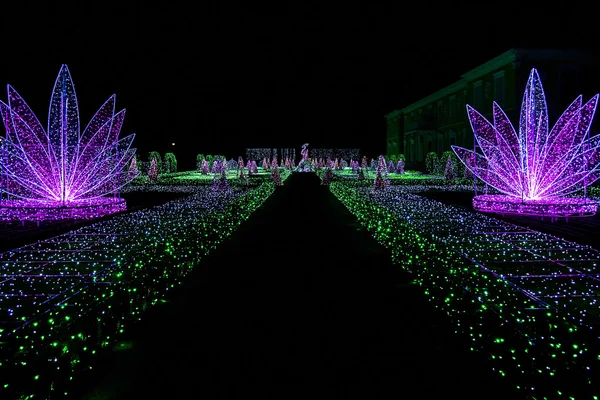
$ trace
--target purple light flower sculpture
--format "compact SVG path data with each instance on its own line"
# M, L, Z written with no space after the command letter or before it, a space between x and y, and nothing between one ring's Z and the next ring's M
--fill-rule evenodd
M471 172L502 194L474 196L473 203L475 209L484 212L536 215L548 215L554 217L566 217L572 215L592 215L596 213L597 203L588 199L569 196L579 191L600 177L599 165L600 155L600 135L589 137L589 128L597 106L598 94L583 105L581 95L566 109L553 128L549 128L546 100L537 70L532 69L526 87L521 108L518 134L498 104L493 103L493 124L468 105L467 111L476 140L481 152L476 152L455 146L451 146L456 155Z
M44 129L30 108L16 91L8 84L8 104L0 101L0 111L7 132L0 151L0 219L45 220L92 218L125 210L126 201L118 196L119 189L138 175L129 173L128 166L136 151L131 147L135 134L119 140L118 136L124 120L125 110L115 113L115 95L111 96L98 110L85 129L81 133L77 99L72 79L67 66L62 65L54 86L50 104L47 129Z

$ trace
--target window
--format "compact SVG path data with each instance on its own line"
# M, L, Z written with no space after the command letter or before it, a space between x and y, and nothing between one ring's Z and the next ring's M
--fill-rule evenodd
M452 130L448 132L449 142L450 146L455 145L456 145L456 132L455 132Z
M494 99L498 104L503 105L505 98L505 87L504 74L504 70L494 73Z
M483 99L483 90L482 81L478 81L474 83L473 90L473 104L475 108L477 108L481 107Z
M439 101L437 104L437 115L438 119L442 119L444 118L443 101Z
M450 117L454 117L456 114L457 103L455 94L454 96L450 96L449 101L449 115Z

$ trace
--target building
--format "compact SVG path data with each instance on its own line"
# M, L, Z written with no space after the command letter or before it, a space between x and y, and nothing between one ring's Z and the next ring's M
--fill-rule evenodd
M473 135L465 108L467 103L490 119L493 101L499 104L516 127L524 89L532 67L537 69L545 90L551 126L559 118L563 110L581 93L586 101L600 90L600 82L596 76L599 64L595 54L587 51L554 49L512 49L465 73L454 83L402 109L393 111L385 116L387 123L387 145L386 154L405 154L407 167L422 169L426 154L434 151L440 156L442 152L450 150L451 145L473 148Z

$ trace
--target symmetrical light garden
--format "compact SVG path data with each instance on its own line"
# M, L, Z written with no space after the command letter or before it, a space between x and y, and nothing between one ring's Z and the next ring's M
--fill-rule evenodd
M599 251L420 196L421 187L405 185L371 189L342 178L330 183L330 190L364 223L381 244L391 249L395 260L411 272L435 304L456 320L456 330L472 338L472 349L484 349L498 370L532 398L577 398L599 390L595 377L600 371L596 328L600 315ZM141 211L118 215L63 235L0 254L0 398L41 398L69 396L69 381L90 367L93 355L117 344L126 327L177 284L205 255L227 236L275 190L270 179L255 187L241 185L221 191L203 185L181 186L183 175L166 187L155 185L135 188L152 190L177 190L189 193L187 197ZM124 113L115 113L113 95L80 134L76 95L67 67L62 67L53 92L48 127L45 131L22 99L10 86L8 104L0 103L0 108L7 133L0 156L2 167L0 217L8 219L90 218L126 209L117 192L134 177L126 168L133 154L132 135L118 141ZM562 216L595 214L597 205L593 199L568 197L599 178L600 136L588 137L598 95L584 105L579 96L550 130L548 124L545 98L537 72L533 69L528 82L517 133L502 110L495 103L492 124L470 107L468 112L481 153L454 147L456 154L475 175L500 193L477 196L473 204L477 211ZM306 143L298 170L311 171ZM281 175L283 181L290 173L286 169Z
M600 311L599 251L463 209L427 199L414 193L424 188L393 187L386 191L378 191L338 181L331 184L330 189L368 228L381 244L391 249L394 259L413 274L435 305L443 309L455 320L457 332L471 336L473 349L484 349L494 362L499 373L506 376L528 395L538 398L578 398L578 394L593 393L598 386L594 379L600 369L596 343L598 335L595 331Z
M144 310L157 302L187 274L215 246L234 231L274 190L273 182L266 180L257 187L235 188L226 192L215 191L208 187L188 187L181 190L192 191L187 197L148 209L115 216L57 237L32 244L0 255L0 398L56 398L69 395L70 380L91 367L93 355L115 346L128 324L138 319ZM154 186L153 190L174 188Z

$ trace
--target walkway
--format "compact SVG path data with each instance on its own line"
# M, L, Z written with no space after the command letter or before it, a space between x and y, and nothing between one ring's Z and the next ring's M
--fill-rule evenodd
M115 353L115 362L107 376L87 399L244 399L252 397L264 399L358 399L397 398L414 399L455 397L463 399L520 398L506 388L507 382L493 374L483 357L470 352L467 343L452 335L452 327L400 269L390 263L388 255L357 223L355 219L319 181L315 175L296 173L225 243L192 274L173 300L159 307L144 322L130 351Z

